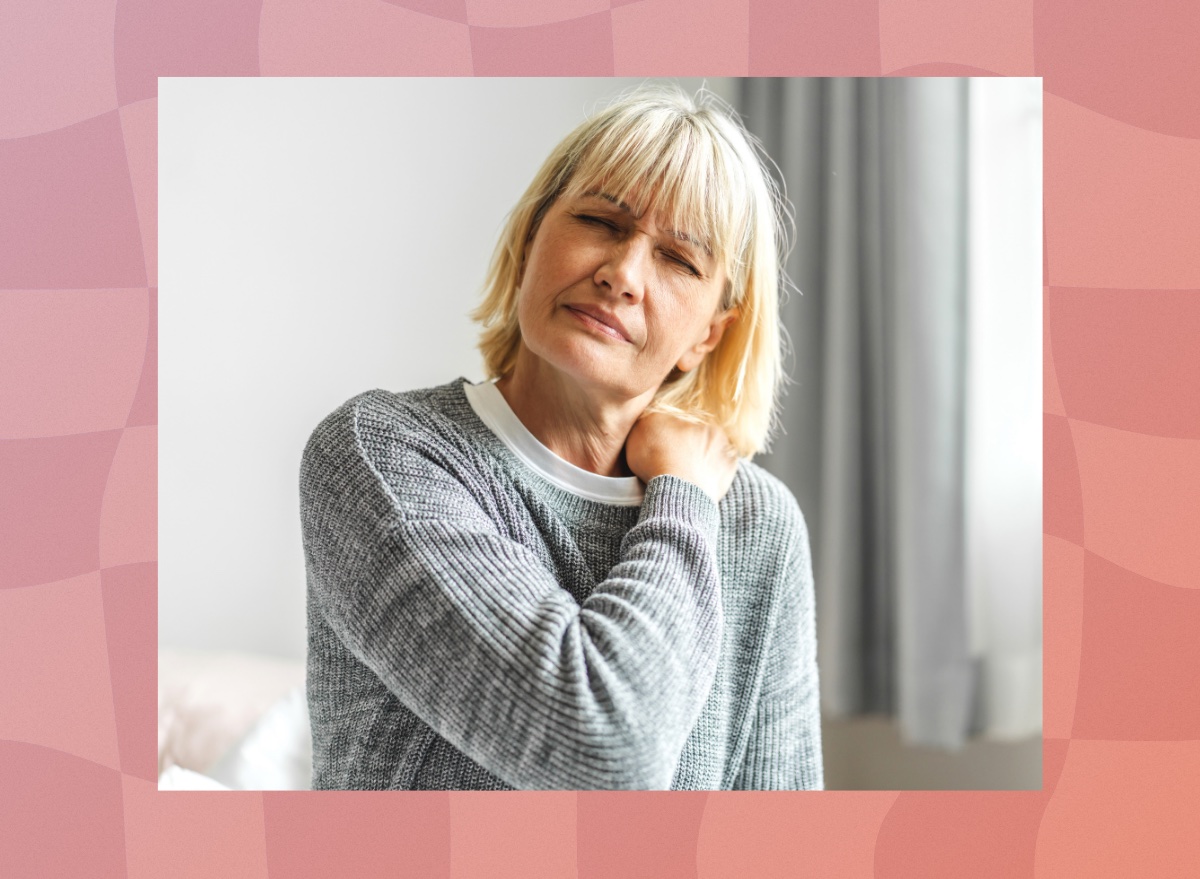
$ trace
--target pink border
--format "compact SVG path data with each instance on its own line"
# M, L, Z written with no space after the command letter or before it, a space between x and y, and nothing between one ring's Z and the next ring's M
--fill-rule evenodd
M1187 3L1049 0L852 0L689 2L681 0L309 0L69 1L13 0L0 18L11 48L0 59L0 474L0 875L475 876L879 876L1181 875L1200 860L1200 700L1200 405L1200 247L1200 84L1194 12ZM158 794L151 737L156 643L156 77L162 75L369 75L917 75L1042 75L1045 93L1045 791L1021 793L633 794Z

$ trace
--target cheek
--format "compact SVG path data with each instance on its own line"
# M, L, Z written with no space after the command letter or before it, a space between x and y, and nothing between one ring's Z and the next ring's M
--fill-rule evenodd
M561 268L557 263L552 254L547 254L542 248L536 252L532 253L526 263L525 270L520 290L523 299L543 299L552 292L561 274Z
M518 299L518 310L520 314L525 315L533 313L537 308L538 302L544 298L551 281L548 276L546 262L540 254L535 253L530 255L524 268L522 279L517 291Z
M683 354L708 335L708 320L689 305L684 296L677 300L661 302L654 312L654 324L658 329L653 335L651 343L647 345L656 360L661 360L673 367Z
M683 345L692 332L696 321L695 315L688 309L682 297L676 298L663 298L656 307L653 317L658 330L656 337L657 347L664 349L673 349Z

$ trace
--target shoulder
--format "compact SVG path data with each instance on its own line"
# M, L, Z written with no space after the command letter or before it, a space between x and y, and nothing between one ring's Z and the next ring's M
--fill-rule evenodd
M769 584L766 593L784 615L794 615L814 605L815 595L810 538L805 518L793 493L784 482L758 465L743 461L728 498L733 501L728 511L723 501L721 509L723 535L729 546L730 558L736 560L735 570L750 571L756 584Z
M431 487L474 481L479 453L461 409L468 405L459 380L434 388L397 392L375 389L354 396L326 415L310 434L301 457L301 491L335 481L334 474L360 473L363 479L372 479L384 486L396 502L404 502L410 494L428 498Z
M399 434L418 432L432 421L452 416L457 409L467 404L461 386L463 380L459 379L436 387L397 392L380 389L369 390L351 397L328 414L318 425L313 434L318 434L325 428L341 424L358 424L377 430L390 431Z
M782 480L752 462L742 461L730 490L721 506L722 518L734 518L743 533L760 532L766 530L790 541L801 539L807 544L807 529L803 513L792 492Z
M455 440L460 432L455 415L466 402L461 389L461 379L437 387L398 392L375 389L358 394L345 401L322 419L309 436L304 451L304 459L316 456L361 456L373 461L382 453L402 448L419 448Z

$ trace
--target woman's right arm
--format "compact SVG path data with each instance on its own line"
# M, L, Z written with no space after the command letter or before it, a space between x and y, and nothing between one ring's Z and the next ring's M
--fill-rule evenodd
M456 473L397 438L379 439L377 424L364 431L354 400L323 421L305 448L301 477L302 522L310 589L337 636L414 713L465 754L510 785L520 788L668 788L686 739L708 695L715 673L723 627L715 549L717 506L703 490L686 480L664 475L650 480L637 524L624 537L619 562L579 606L530 549L507 537Z

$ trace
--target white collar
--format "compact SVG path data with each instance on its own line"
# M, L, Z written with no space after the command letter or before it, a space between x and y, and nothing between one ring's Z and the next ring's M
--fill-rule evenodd
M497 387L494 380L474 385L464 380L463 389L468 401L479 418L521 461L546 480L566 491L589 500L612 505L641 506L645 488L637 477L606 477L582 469L561 458L540 442L517 417Z

